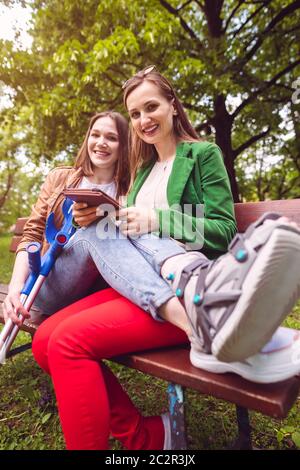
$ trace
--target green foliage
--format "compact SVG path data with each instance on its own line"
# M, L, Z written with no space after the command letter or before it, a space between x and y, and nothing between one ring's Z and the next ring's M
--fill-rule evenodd
M33 168L32 172L29 173L25 173L19 169L14 174L14 178L13 185L10 191L5 204L0 210L1 214L0 229L0 233L4 233L13 227L18 217L28 217L32 207L37 198L44 175L40 172L38 172ZM4 175L4 171L0 175L0 189L1 187L1 181Z
M29 351L7 362L0 370L1 405L0 410L0 450L7 450L39 450L64 449L64 443L60 427L52 386L48 377L43 374L33 359ZM18 337L18 343L23 342L28 342L29 336L25 333L20 333Z
M241 2L237 0L193 2L146 0L115 0L112 5L111 0L50 0L31 0L18 3L30 5L33 12L31 33L33 41L31 50L22 50L9 41L1 41L0 64L0 82L5 93L10 89L11 105L1 111L3 121L9 123L11 142L7 138L4 147L8 149L17 144L13 159L4 151L6 161L15 161L20 145L30 160L38 165L51 161L52 166L60 162L71 162L81 142L89 118L93 112L111 108L123 111L121 84L142 66L154 63L172 80L192 119L201 131L210 130L223 151L234 189L233 161L239 156L236 168L242 196L255 199L298 196L294 188L299 182L299 148L295 150L296 123L299 118L299 105L291 103L293 91L292 85L300 73L299 53L300 9L295 1ZM250 160L252 173L259 165L262 148L265 154L277 157L254 180L247 178L247 166Z
M269 153L269 148L273 145L274 149L276 144L273 139L270 145L265 145L259 144L249 151L243 157L238 159L236 163L236 170L239 182L240 191L244 201L262 201L266 199L271 200L291 198L300 198L300 153L297 158L295 148L294 150L290 142L286 142L280 146L277 145L277 152L273 155Z
M12 271L13 264L14 262L15 256L14 254L9 252L9 247L11 239L11 234L6 234L8 235L0 235L0 255L1 259L0 268L0 284L7 284L9 283Z
M286 427L281 427L277 432L277 440L280 445L282 445L283 440L291 440L296 447L300 448L300 434L297 430L298 428L294 426L284 426Z

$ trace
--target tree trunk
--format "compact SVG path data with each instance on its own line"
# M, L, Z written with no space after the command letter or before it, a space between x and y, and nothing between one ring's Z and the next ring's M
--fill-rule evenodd
M216 144L221 148L224 158L225 165L229 176L234 202L240 202L239 192L234 165L234 152L232 146L231 136L232 128L232 118L228 112L226 108L224 95L218 95L215 99L214 104L214 108L215 114L212 123L215 129L216 133Z
M223 21L221 17L221 13L224 1L225 0L205 0L204 5L203 4L205 14L207 19L209 32L212 37L217 38L222 37L223 33L222 25Z
M9 194L11 188L13 184L13 180L14 176L13 173L11 173L9 172L7 177L6 186L4 190L2 195L0 195L0 209L3 207L6 201Z

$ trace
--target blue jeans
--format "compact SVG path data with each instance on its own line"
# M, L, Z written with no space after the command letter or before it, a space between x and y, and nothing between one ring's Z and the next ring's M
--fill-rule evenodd
M97 222L84 229L79 229L69 241L58 258L52 270L42 286L35 303L45 315L50 315L90 293L90 289L103 278L108 284L125 297L152 315L155 319L160 320L156 310L174 295L169 285L160 275L160 270L164 261L174 255L185 253L185 250L174 241L168 238L160 238L152 234L146 234L134 239L128 239L113 225L117 237L113 239L109 238L101 239L97 235Z

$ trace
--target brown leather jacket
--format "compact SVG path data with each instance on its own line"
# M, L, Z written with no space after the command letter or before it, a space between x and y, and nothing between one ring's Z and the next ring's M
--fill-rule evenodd
M24 227L23 235L17 249L17 252L24 250L29 242L36 241L42 244L42 254L47 250L48 244L44 236L46 221L50 212L54 212L54 217L55 223L58 228L61 226L63 219L63 215L61 209L64 198L62 191L68 187L77 187L83 176L83 172L81 168L75 169L72 167L57 167L50 172L41 188L41 190L37 201L33 208L30 216Z

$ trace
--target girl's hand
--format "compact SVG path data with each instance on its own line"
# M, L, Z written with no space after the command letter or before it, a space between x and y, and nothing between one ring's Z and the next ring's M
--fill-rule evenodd
M136 236L155 231L159 230L159 224L157 216L155 210L144 207L130 207L122 209L118 212L118 218L121 222L120 229L124 235L129 236Z
M4 300L2 307L3 314L5 322L5 324L10 317L11 321L19 326L23 325L22 324L22 320L18 318L18 314L22 314L22 316L26 319L30 318L30 314L24 307L21 303L20 298L20 291L10 291Z
M82 202L76 202L73 204L72 211L73 217L76 223L81 227L86 227L98 219L100 214L96 212L98 211L96 206L88 206L86 203Z

